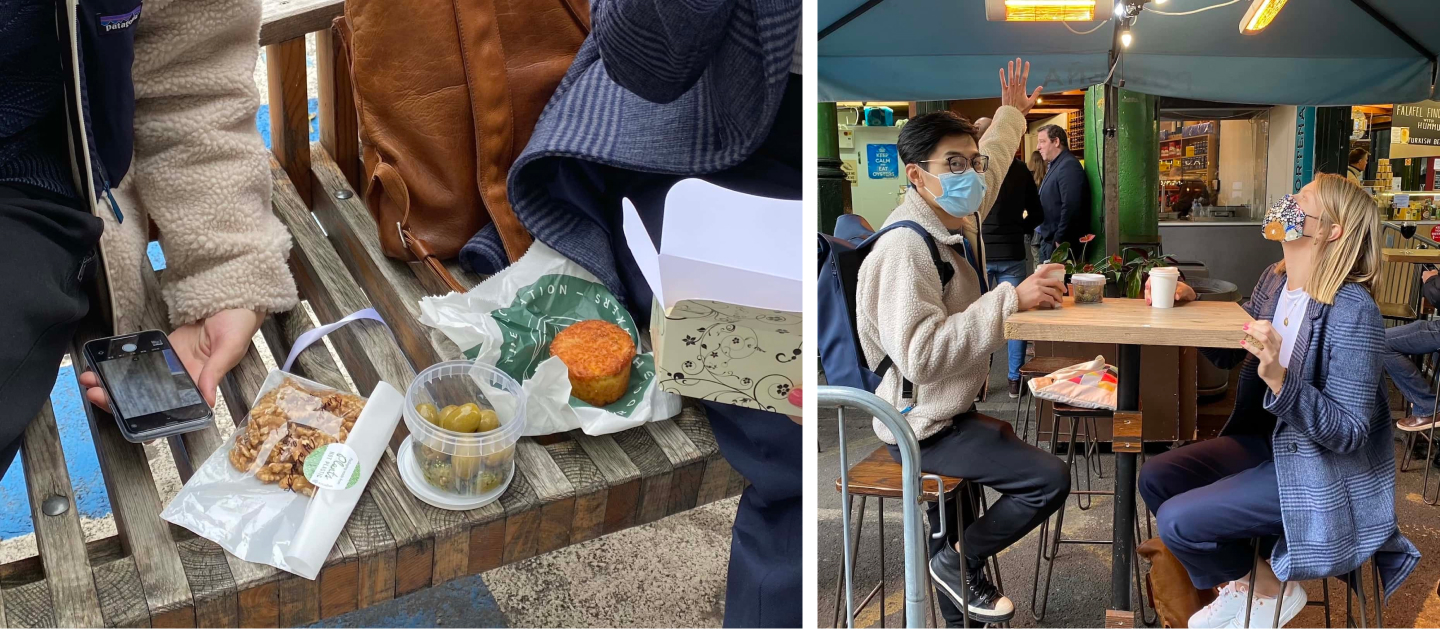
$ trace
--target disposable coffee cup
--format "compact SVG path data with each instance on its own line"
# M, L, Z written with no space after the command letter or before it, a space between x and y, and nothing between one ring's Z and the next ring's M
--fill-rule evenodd
M1151 301L1152 306L1156 308L1174 308L1174 298L1179 278L1179 271L1174 267L1156 267L1149 272Z
M1047 271L1043 275L1043 276L1064 284L1065 280L1065 265L1055 264L1055 268ZM1059 307L1059 305L1054 306L1047 306L1050 307Z

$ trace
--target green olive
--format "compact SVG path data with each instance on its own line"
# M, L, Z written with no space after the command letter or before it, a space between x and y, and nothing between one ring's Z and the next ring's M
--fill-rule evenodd
M439 412L434 404L423 403L416 406L416 410L421 417L432 424L439 425Z
M419 441L412 442L412 451L423 466L429 464L447 462L450 456Z
M453 455L451 461L456 477L462 480L468 480L474 478L480 470L482 465L482 457L478 456L467 456Z
M502 427L497 414L493 409L484 409L479 411L480 417L478 428L478 432L488 432Z
M460 412L461 407L456 405L448 405L439 411L437 425L443 427L450 419Z
M509 447L502 450L486 455L485 460L486 465L491 468L501 468L510 464L513 454L514 447Z
M504 479L503 473L498 472L485 472L479 480L479 488L482 493L494 489L500 485Z
M454 413L443 415L441 427L448 430L463 433L475 433L481 424L481 414L477 405L471 403L458 407Z

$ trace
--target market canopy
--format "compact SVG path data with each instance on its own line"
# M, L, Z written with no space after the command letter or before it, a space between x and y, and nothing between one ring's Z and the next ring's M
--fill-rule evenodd
M1441 13L1438 0L1293 0L1259 33L1241 35L1238 26L1252 0L1171 0L1162 5L1150 1L1131 27L1133 43L1123 50L1115 75L1127 89L1155 95L1220 102L1319 106L1415 102L1433 97ZM1114 30L1113 23L1070 23L1071 30L1092 33L1077 35L1060 22L987 22L984 0L820 0L817 23L824 36L818 43L819 98L823 101L860 100L943 100L998 97L997 69L1019 56L1032 63L1031 86L1042 83L1048 93L1105 83ZM1224 4L1192 15L1163 15L1156 12L1179 13Z

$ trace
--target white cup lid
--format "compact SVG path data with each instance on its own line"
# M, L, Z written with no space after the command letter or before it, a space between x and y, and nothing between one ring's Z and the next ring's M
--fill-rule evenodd
M1180 271L1175 267L1157 267L1150 270L1148 274L1155 275L1178 275Z
M1106 279L1104 275L1089 273L1078 273L1072 275L1072 282L1086 284L1105 283Z

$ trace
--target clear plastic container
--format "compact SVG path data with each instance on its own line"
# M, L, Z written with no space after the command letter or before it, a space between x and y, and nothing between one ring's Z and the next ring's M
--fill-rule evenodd
M1104 288L1107 280L1103 274L1078 273L1071 276L1072 291L1075 304L1090 304L1101 303L1103 299Z
M402 447L398 462L406 484L416 496L429 503L443 508L472 509L495 500L508 486L514 474L515 445L525 430L524 396L518 383L508 375L493 367L462 360L437 363L418 374L407 390L403 418L412 435ZM425 417L419 407L427 404L442 412L448 406L459 407L473 403L482 411L493 411L501 426L484 432L461 432L440 426Z

